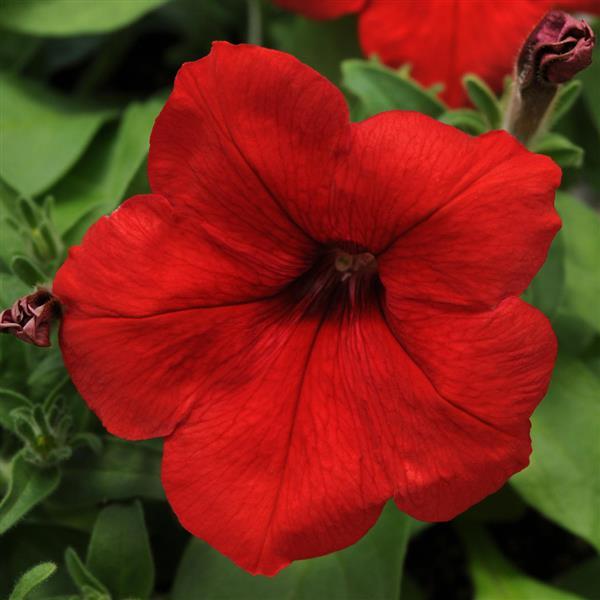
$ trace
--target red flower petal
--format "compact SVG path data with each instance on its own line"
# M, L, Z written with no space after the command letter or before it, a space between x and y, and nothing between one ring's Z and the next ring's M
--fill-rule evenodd
M531 153L506 133L496 132L475 138L420 114L396 111L382 114L353 126L353 140L350 154L338 169L333 196L326 212L313 211L310 232L317 239L351 239L378 255L379 269L384 285L392 295L429 301L492 306L508 295L522 293L545 260L548 248L561 223L554 209L554 192L560 181L560 169L548 158Z
M81 316L118 316L139 317L191 308L243 302L273 294L306 269L312 250L312 243L295 241L292 227L288 228L290 244L278 245L271 240L256 242L249 231L247 241L232 241L233 236L209 227L195 207L173 202L157 195L135 197L126 202L109 217L102 218L88 231L81 246L70 249L69 259L58 272L53 288L69 312Z
M600 0L561 0L552 4L552 5L565 10L588 12L594 14L600 14Z
M275 293L305 270L307 257L295 258L288 253L293 244L281 250L275 247L267 257L252 243L231 245L221 244L205 231L198 213L185 205L175 204L159 196L139 196L129 200L110 216L100 220L87 233L81 246L71 249L68 259L58 272L52 289L64 308L61 344L66 364L77 388L112 433L131 439L152 437L168 434L194 401L196 384L191 374L208 368L200 351L195 354L191 342L201 336L210 336L210 329L217 324L202 310L225 303L234 305Z
M349 144L350 130L347 104L339 90L324 78L289 55L258 47L217 42L207 58L183 66L177 77L174 90L158 119L152 134L149 162L149 175L153 191L164 195L175 202L188 204L196 211L197 217L221 244L251 246L266 255L257 257L258 262L268 263L268 253L280 253L287 249L305 254L309 241L301 225L313 206L327 201L336 158Z
M315 19L327 19L336 18L344 15L358 12L367 4L368 0L275 0L275 3L283 8L306 15L307 17Z
M449 315L433 311L425 315L418 305L410 319L397 325L407 343L394 337L377 306L353 320L341 315L309 320L270 322L259 335L260 354L251 345L214 375L215 385L207 385L203 401L188 421L166 440L163 479L168 498L184 526L251 572L273 574L291 561L330 552L354 542L374 523L384 502L393 495L401 508L416 517L431 520L449 519L501 486L510 475L526 466L530 450L528 417L548 386L555 350L554 336L544 316L515 298L504 303L493 312ZM242 371L249 373L248 382L223 388ZM428 336L432 336L433 356L426 357Z
M354 126L352 152L337 175L335 202L327 215L320 217L322 223L335 228L338 239L353 239L377 254L383 283L393 295L430 301L493 305L508 295L522 293L545 260L548 248L561 223L554 207L554 193L560 182L560 169L548 158L531 153L505 132L493 132L475 139L419 113L387 112ZM317 239L323 233L312 231Z
M512 474L527 466L531 447L529 436L529 417L547 390L556 354L556 341L548 320L537 310L516 298L509 298L489 312L450 312L433 308L428 309L421 303L404 302L387 311L387 319L399 342L436 392L437 404L428 417L434 425L420 450L419 460L414 462L414 481L396 494L396 502L401 509L420 520L447 520L500 487Z
M497 91L501 89L503 77L511 72L517 52L527 35L548 8L550 3L534 0L513 0L507 3L478 0L448 2L437 0L400 1L373 0L361 14L359 24L361 44L366 54L376 53L383 62L391 66L399 66L407 62L413 64L413 75L424 84L445 83L445 90L442 96L451 106L461 106L467 101L461 82L461 77L466 73L474 73L482 77Z

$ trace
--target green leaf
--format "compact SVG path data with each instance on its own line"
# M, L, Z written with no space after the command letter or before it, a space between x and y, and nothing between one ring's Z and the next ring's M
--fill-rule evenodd
M43 469L37 467L24 460L20 452L13 458L10 471L8 488L4 497L0 503L0 534L5 532L14 525L31 510L53 492L58 486L60 479L59 471L55 467Z
M461 535L465 541L469 560L470 571L475 589L475 600L577 600L579 597L537 581L520 572L507 561L494 546L482 528L473 526L467 526L460 529Z
M95 576L83 562L77 553L73 548L69 547L65 552L65 564L70 575L73 581L82 592L87 589L91 589L109 597L109 592L105 585L95 577Z
M598 332L600 332L600 310L598 310L598 298L600 298L600 225L600 216L581 202L566 194L559 192L557 196L557 208L563 221L562 235L564 239L565 251L565 293L561 308L583 319Z
M499 101L494 93L484 81L477 76L472 74L468 74L463 77L463 85L468 95L472 102L484 116L488 124L490 129L498 129L501 127L502 113Z
M60 352L57 348L49 348L43 356L31 366L26 378L30 394L33 399L46 397L53 388L62 382L64 386L67 382L65 378L65 371L62 356Z
M348 17L332 21L314 21L299 16L274 22L271 28L271 32L277 48L293 55L303 62L309 65L335 83L339 83L341 76L340 65L345 59L360 57L362 53L358 44L356 32L356 18Z
M208 600L228 598L243 598L247 600L313 600L318 599L339 600L351 598L376 598L380 600L394 600L398 599L401 582L402 565L410 531L410 518L400 513L391 502L385 509L379 521L369 533L354 545L342 551L319 558L295 562L273 578L249 575L199 539L192 539L185 552L177 574L172 594L172 600L187 600L198 597Z
M600 572L600 556L595 556L577 565L566 572L561 573L556 580L556 584L561 588L579 595L585 598L596 598L600 597L600 583L598 575Z
M16 408L29 407L30 403L29 399L21 394L15 391L3 388L0 388L0 426L1 426L8 430L13 430L13 421L10 415L11 411Z
M152 99L143 103L133 103L126 110L116 132L112 128L103 130L73 170L51 190L56 202L53 214L54 221L61 232L65 232L83 218L86 222L84 230L94 221L102 215L112 211L122 200L128 187L148 153L150 132L163 103L162 99ZM76 233L68 232L65 241L69 244L79 243L81 236L81 230Z
M23 218L27 223L31 229L36 229L39 224L39 216L37 208L32 201L25 198L20 198L18 201L18 207L20 212Z
M98 578L104 582L114 598L147 598L152 591L154 583L154 565L140 501L127 505L113 504L103 509L99 515L93 530L88 551L86 563L88 567Z
M384 111L400 109L418 111L437 118L446 110L445 106L432 92L427 90L400 71L395 71L373 61L357 60L352 59L342 62L343 85L350 91L357 96L360 101L359 114L360 118L366 118Z
M0 166L0 176L12 187L25 196L35 195L45 190L59 179L77 160L100 127L115 112L104 109L82 107L72 101L57 95L30 82L26 82L11 75L0 73L0 112L2 119Z
M599 45L596 45L592 61L589 66L579 73L578 77L583 83L583 98L594 123L598 134L600 135L600 60L598 60L600 53ZM600 21L596 20L592 25L597 39L600 34Z
M33 287L38 284L44 283L48 278L32 260L25 256L21 255L13 256L10 267L13 273L27 285Z
M52 499L58 506L82 506L110 500L124 500L137 497L154 500L165 500L160 478L161 451L145 442L127 442L108 436L103 441L103 451L99 456L88 450L80 449L70 461L63 466L63 475L61 485Z
M480 113L470 109L458 109L444 112L443 114L439 116L439 121L457 128L471 135L478 135L484 133L490 129L483 118Z
M527 510L527 506L510 485L504 485L499 491L489 496L462 514L459 518L480 523L485 522L494 522L515 521L523 516Z
M580 80L573 80L560 86L553 104L550 119L550 128L553 128L560 120L564 116L568 113L581 94L582 84Z
M66 36L108 32L125 26L137 20L147 13L166 3L169 0L106 0L102 2L79 0L4 0L0 6L0 27L28 34L50 36Z
M13 32L2 30L2 44L0 44L0 69L17 73L23 69L32 59L42 44L44 40ZM2 10L2 6L0 3L0 14Z
M510 481L526 501L546 516L577 535L581 536L600 550L600 521L598 510L600 502L600 446L597 427L600 422L600 380L580 361L563 355L558 358L549 392L532 417L532 433L533 451L529 467L514 476Z
M66 569L61 568L64 558L65 547L70 546L86 549L91 528L85 533L64 527L50 526L41 522L46 520L44 509L44 515L38 518L39 524L33 524L33 514L17 527L10 530L0 538L0 551L2 566L0 572L0 598L4 599L8 598L15 582L31 567L39 563L52 562L60 566L54 575L43 583L30 594L31 600L46 600L57 595L68 593L73 589L72 583Z
M34 588L38 586L51 576L56 570L56 565L50 561L36 566L27 571L19 580L15 586L13 591L8 600L26 600L28 595Z
M532 151L537 153L544 154L550 157L561 167L574 167L578 168L582 166L584 155L584 150L562 135L554 132L548 132L536 137L531 147Z
M588 323L579 317L565 310L559 308L554 315L552 319L552 327L557 337L561 351L574 356L579 356L583 354L594 341L595 332Z
M415 580L408 574L404 574L402 578L402 583L399 600L425 600L425 594L421 590L419 586Z
M554 317L561 302L562 302L565 285L565 252L563 236L560 231L554 240L550 249L545 263L532 282L528 290L527 301L537 307L550 318Z

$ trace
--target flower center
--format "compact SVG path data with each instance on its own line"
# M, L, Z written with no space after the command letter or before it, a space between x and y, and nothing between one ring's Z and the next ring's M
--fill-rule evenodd
M341 274L341 281L345 281L357 275L376 271L377 263L374 255L368 252L353 254L340 250L336 250L334 264L335 269Z
M332 247L324 247L316 257L311 268L290 285L289 291L293 301L307 316L322 312L355 313L377 299L377 295L383 290L377 271L377 261L373 254L351 243L342 243Z

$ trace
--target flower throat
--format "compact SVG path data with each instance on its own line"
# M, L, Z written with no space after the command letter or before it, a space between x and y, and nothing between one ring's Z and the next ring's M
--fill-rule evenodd
M288 289L292 302L301 308L306 316L321 314L325 311L352 315L375 303L383 290L377 270L377 259L371 252L352 243L343 242L327 247L323 247L316 257L311 267L291 284Z

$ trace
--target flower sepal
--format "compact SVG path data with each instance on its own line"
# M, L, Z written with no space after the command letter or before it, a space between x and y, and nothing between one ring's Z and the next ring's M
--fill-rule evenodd
M359 101L349 103L353 106L352 118L356 121L368 118L386 110L413 110L437 118L448 109L445 103L438 97L443 86L439 85L424 87L412 77L410 65L406 64L397 69L390 68L382 64L375 56L371 60L351 59L345 60L341 66L344 88L350 91Z
M64 396L54 393L50 393L43 403L34 403L24 398L21 406L12 409L9 414L12 425L10 429L23 443L22 455L25 460L41 468L46 468L55 466L71 457L75 447L86 446L96 453L100 452L102 446L99 437L90 433L73 433L73 419L65 404Z
M516 82L511 78L507 78L503 93L497 97L485 82L473 75L468 75L463 78L463 84L475 108L448 110L438 117L441 122L451 125L471 135L479 135L500 128L502 123L510 120L508 113ZM557 87L554 99L548 108L543 122L534 135L527 139L525 144L531 151L548 156L563 168L581 168L585 151L562 134L553 131L562 118L566 116L573 107L581 92L582 84L578 79Z
M545 132L534 139L530 145L530 149L534 152L547 155L563 168L570 167L577 168L581 168L583 164L584 154L584 149L570 141L568 138L561 134L554 132Z

